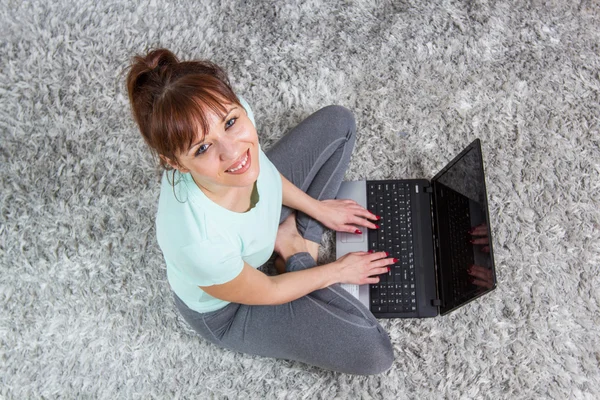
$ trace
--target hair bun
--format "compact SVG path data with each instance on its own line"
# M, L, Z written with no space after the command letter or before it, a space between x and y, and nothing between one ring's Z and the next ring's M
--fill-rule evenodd
M158 87L162 87L170 74L170 72L179 62L178 58L170 51L166 49L158 49L150 51L146 56L137 56L133 57L129 72L127 78L127 88L131 103L134 103L139 94L147 90L153 91Z
M144 57L138 56L140 62L144 64L149 71L152 71L158 68L163 68L171 66L179 63L178 58L170 51L166 49L157 49L150 52Z

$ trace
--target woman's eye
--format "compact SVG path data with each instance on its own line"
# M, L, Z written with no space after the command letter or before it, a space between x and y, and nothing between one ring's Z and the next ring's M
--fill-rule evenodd
M234 125L236 120L238 119L236 118L231 118L231 119L227 121L225 127L226 129Z
M196 153L196 155L199 155L205 152L210 146L207 144L202 144L198 149Z

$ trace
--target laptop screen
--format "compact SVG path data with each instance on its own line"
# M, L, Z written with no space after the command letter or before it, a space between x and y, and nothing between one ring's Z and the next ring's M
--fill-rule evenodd
M480 142L478 138L433 178L436 242L437 277L438 296L441 301L440 312L443 315L483 295L496 287L496 283L484 171Z

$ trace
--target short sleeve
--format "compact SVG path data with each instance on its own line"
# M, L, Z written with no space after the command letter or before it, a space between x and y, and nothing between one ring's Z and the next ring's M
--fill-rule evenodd
M238 99L239 99L242 106L243 106L247 113L249 118L252 122L256 129L256 124L254 115L252 110L250 106L244 98L238 95Z
M193 284L197 286L209 286L221 284L228 282L232 280L239 275L243 268L244 263L239 250L235 250L232 245L225 242L216 243L211 241L203 241L203 242L191 244L182 248L178 255L175 267Z

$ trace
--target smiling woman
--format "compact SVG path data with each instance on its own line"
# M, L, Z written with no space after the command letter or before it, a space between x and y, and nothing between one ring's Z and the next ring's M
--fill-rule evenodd
M167 265L167 278L174 293L175 303L185 319L202 337L220 346L246 353L298 361L337 371L355 374L375 374L387 370L394 359L388 335L367 308L341 288L339 283L376 283L394 260L384 253L352 253L333 263L317 266L316 259L324 227L354 233L359 226L374 229L377 217L351 200L335 200L355 143L356 126L352 114L341 106L328 106L314 113L289 132L265 154L260 147L253 114L247 102L234 93L223 70L208 61L180 61L167 49L159 49L134 58L127 79L127 87L134 117L145 140L164 168L156 222L157 239ZM274 250L277 255L278 276L268 276L258 270L271 256ZM170 183L167 175L171 169L174 174ZM175 183L175 171L182 177Z

